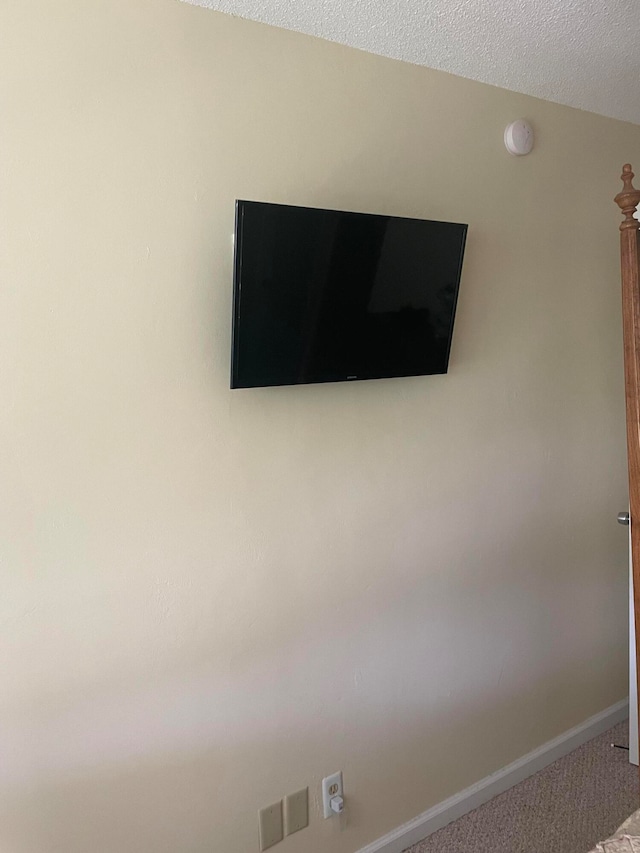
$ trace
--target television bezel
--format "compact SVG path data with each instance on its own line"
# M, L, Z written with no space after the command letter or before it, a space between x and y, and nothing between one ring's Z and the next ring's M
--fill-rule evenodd
M389 379L422 376L444 375L448 372L455 320L469 224L415 217L408 217L386 214L299 205L243 199L235 200L233 278L232 317L230 389L281 387L322 384L341 382L368 381L376 379ZM242 206L246 204L271 207L363 216L370 217L454 226L461 229L460 251L448 335L444 370L430 373L420 372L395 373L390 376L347 376L340 378L315 379L298 382L271 382L263 384L238 384L239 335L242 275L242 267L240 229Z

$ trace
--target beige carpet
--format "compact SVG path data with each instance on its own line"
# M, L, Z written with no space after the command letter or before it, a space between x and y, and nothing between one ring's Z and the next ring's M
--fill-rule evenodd
M640 804L638 777L638 769L628 762L628 752L610 747L611 742L628 745L628 722L623 722L548 767L410 848L406 853L587 853L597 842L606 839Z

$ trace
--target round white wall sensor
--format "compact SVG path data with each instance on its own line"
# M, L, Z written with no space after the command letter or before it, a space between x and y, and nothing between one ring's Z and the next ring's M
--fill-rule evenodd
M511 154L520 156L528 154L533 149L533 130L530 124L523 119L520 119L513 122L506 127L504 134L504 140L506 148Z

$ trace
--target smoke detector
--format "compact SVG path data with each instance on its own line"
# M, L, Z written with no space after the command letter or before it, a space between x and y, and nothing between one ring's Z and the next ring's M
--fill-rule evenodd
M504 142L507 149L511 154L518 156L529 154L533 147L533 130L530 124L522 118L513 122L507 126L504 132Z

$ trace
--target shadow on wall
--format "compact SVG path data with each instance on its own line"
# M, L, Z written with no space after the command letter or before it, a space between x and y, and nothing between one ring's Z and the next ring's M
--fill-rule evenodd
M258 767L263 760L263 731L246 731L241 742L221 735L216 743L208 742L175 752L148 754L130 758L105 755L90 767L61 769L44 780L34 780L20 791L3 791L1 811L0 840L3 850L18 853L37 851L76 853L125 853L221 850L236 853L254 848L256 810L264 805L265 797L277 798L285 792L272 789L269 795L242 797L224 781L231 766ZM405 821L466 785L461 733L493 733L492 740L500 741L502 720L519 719L532 701L557 696L571 673L559 672L553 677L498 705L468 703L462 714L443 709L427 720L415 708L410 714L398 713L401 737L389 742L387 724L381 726L373 714L363 714L359 724L362 747L375 752L376 761L388 777L400 773L420 786L421 805L403 815ZM386 791L363 792L362 780L346 765L349 793L348 827L358 834L345 836L345 850L369 842L392 828L385 820ZM269 754L278 754L284 766L289 756L304 754L310 747L311 730L305 734L281 733L279 741L269 742ZM437 768L456 767L447 790L439 788ZM312 798L316 793L320 782L319 777L300 779L299 785L309 784ZM321 821L317 809L311 813L311 831Z
M51 714L52 703L34 701L29 718L16 711L15 732L6 732L11 747L1 767L0 846L12 853L37 850L94 853L204 850L217 837L226 853L244 853L255 834L255 810L287 792L279 787L287 766L314 768L305 778L296 777L295 784L317 791L321 776L336 767L317 765L332 732L349 787L349 850L393 829L385 820L385 785L371 786L371 763L385 770L385 780L400 779L407 792L404 821L475 781L468 776L470 763L479 768L478 779L522 755L523 732L530 749L575 724L572 691L598 708L600 689L583 676L586 669L607 669L612 662L589 660L595 651L581 646L568 665L560 662L550 675L548 657L571 641L572 625L585 617L576 571L561 572L551 563L529 578L528 590L472 575L453 594L458 612L442 611L445 586L455 579L426 575L421 590L406 588L399 575L377 579L386 586L376 612L354 597L340 600L344 630L329 651L316 644L322 612L299 633L290 632L284 619L276 643L269 647L254 637L255 652L234 667L225 656L210 664L211 650L203 650L199 666L176 667L173 679L134 672L117 684L88 685L82 701L60 698L57 714ZM509 559L501 558L501 565L517 565L528 551L530 530L512 536ZM251 779L243 788L225 783L240 768L252 768ZM547 731L543 712L546 707L567 723L558 731ZM333 667L334 654L348 645L351 670ZM525 622L513 605L520 596L528 596L532 620ZM558 609L552 613L545 608L549 582L556 586ZM367 772L361 774L357 756L368 755ZM392 659L386 649L406 651L402 660ZM323 691L329 684L336 701L327 703ZM606 619L606 607L588 617ZM575 518L573 536L586 521ZM582 578L582 591L588 594L589 578ZM306 679L309 670L325 676Z

